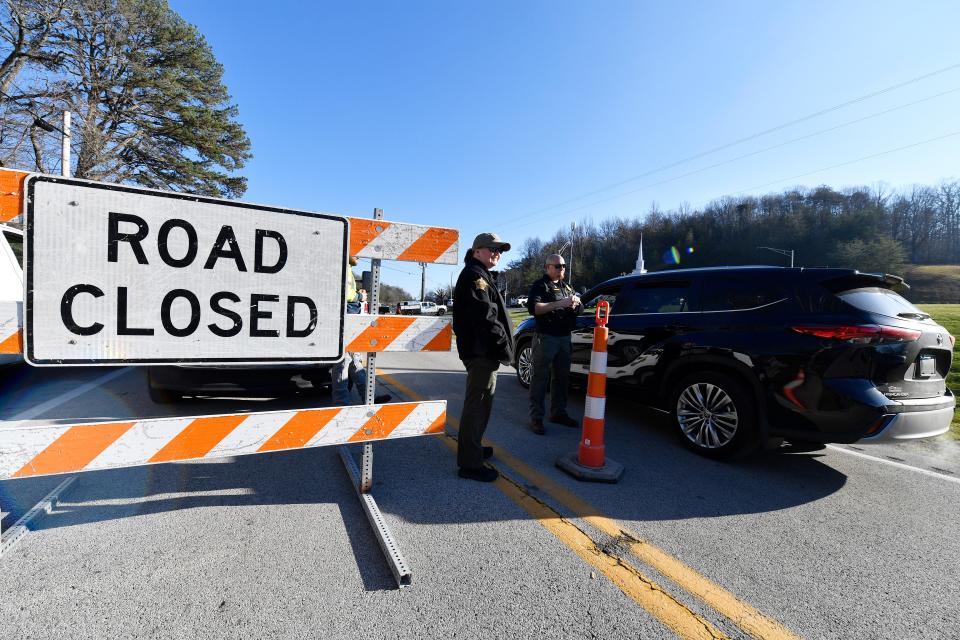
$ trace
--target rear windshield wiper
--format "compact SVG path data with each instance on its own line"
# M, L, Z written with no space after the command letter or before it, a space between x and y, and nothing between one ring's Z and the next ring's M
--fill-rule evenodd
M931 315L921 312L902 312L897 314L899 318L900 317L911 319L921 320L925 320L931 318Z

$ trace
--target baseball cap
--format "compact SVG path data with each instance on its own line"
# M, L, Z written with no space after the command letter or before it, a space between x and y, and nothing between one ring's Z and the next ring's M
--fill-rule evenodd
M508 243L503 241L496 233L489 232L485 232L476 236L473 242L472 248L474 250L486 247L491 247L499 249L502 251L509 251L512 246Z

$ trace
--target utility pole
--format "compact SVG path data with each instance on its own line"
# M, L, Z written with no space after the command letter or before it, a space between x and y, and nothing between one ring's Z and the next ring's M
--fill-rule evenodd
M567 264L567 284L572 287L572 278L574 251L574 242L575 222L571 222L570 249L571 253L570 258Z
M64 177L70 177L71 171L70 135L71 119L71 113L68 111L63 111L62 143L61 174Z
M426 263L421 261L420 265L422 270L421 289L421 293L420 300L424 301L426 297Z

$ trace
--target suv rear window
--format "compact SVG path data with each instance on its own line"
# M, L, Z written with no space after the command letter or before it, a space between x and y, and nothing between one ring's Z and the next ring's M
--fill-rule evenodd
M708 279L704 282L703 303L703 311L728 311L752 309L772 304L786 299L789 293L787 287L756 276L750 278L739 276L722 276Z
M617 300L611 313L618 314L663 313L674 313L696 311L692 304L690 283L685 281L664 281L666 282L646 283L642 282L626 286Z
M909 314L913 316L917 314L927 315L894 291L880 287L865 287L840 292L836 294L843 301L858 309L872 313L896 318L900 314Z

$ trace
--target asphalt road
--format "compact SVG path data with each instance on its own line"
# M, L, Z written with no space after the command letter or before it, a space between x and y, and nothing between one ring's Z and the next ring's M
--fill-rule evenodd
M615 394L607 402L607 455L627 468L617 485L579 483L554 467L556 458L577 449L578 431L550 424L545 437L526 430L526 398L511 369L501 368L495 411L487 436L497 451L493 462L508 478L491 485L457 479L452 439L443 435L376 444L373 493L413 572L413 587L397 591L334 447L82 473L56 509L0 560L5 583L0 615L6 635L25 638L154 637L619 638L718 637L745 638L959 638L960 567L960 444L944 439L884 447L832 447L808 453L772 452L730 465L702 459L680 448L663 417ZM329 395L308 394L277 400L187 400L166 407L150 403L142 369L22 369L0 379L0 429L14 425L303 407L329 403ZM465 376L454 354L380 354L381 383L400 399L448 399L449 429L456 429ZM0 481L0 502L6 528L63 478L53 477ZM582 396L573 394L570 413L582 413Z

